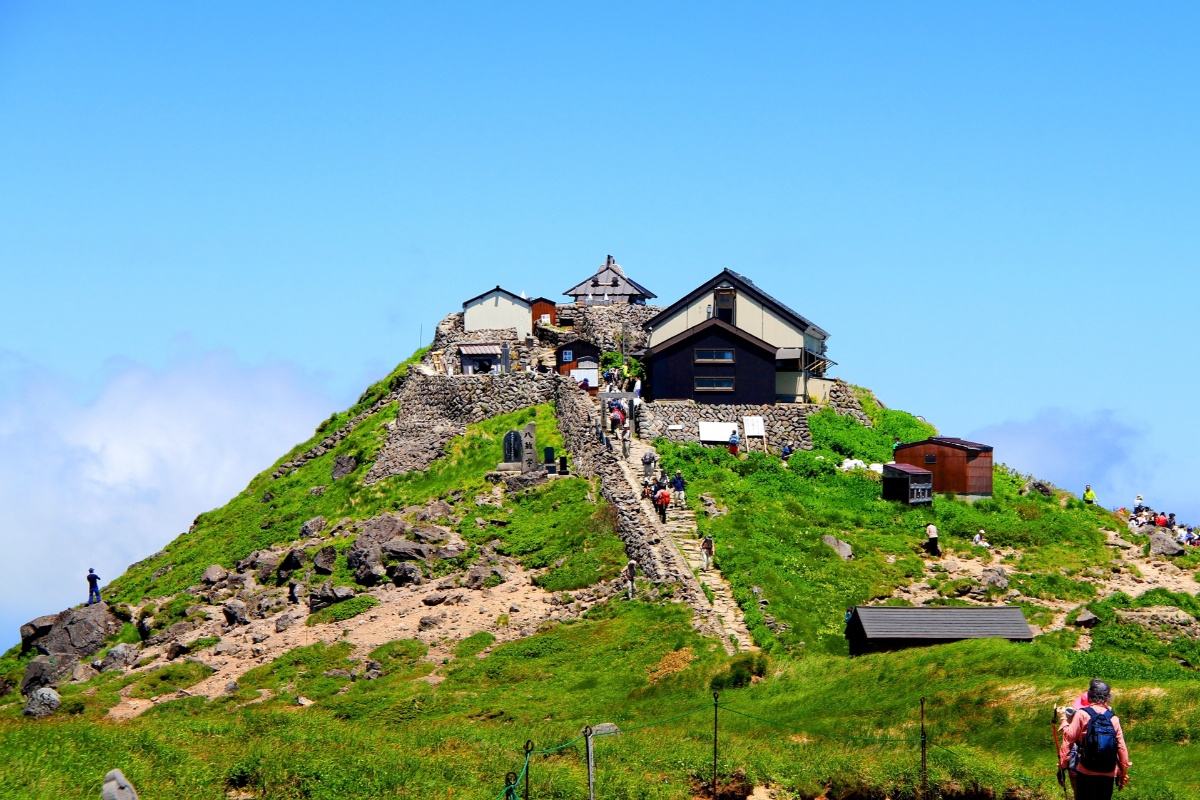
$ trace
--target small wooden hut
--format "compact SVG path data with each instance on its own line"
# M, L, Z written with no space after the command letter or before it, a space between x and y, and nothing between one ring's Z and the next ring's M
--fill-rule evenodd
M883 464L882 479L882 499L902 502L908 504L924 504L932 502L933 488L933 474L927 469L901 463Z
M933 474L933 491L939 493L953 493L968 497L990 497L993 493L993 446L951 437L932 437L923 441L901 444L895 450L895 462L901 463L927 470Z
M1022 642L1032 642L1033 635L1019 606L935 607L860 606L853 608L845 633L852 656L873 652L896 650L917 646L926 646L976 638L999 638Z

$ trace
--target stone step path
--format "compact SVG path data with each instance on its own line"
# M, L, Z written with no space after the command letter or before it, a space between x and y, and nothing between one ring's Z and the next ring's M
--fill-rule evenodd
M742 610L734 599L729 583L714 566L702 571L701 539L698 532L694 510L672 506L668 511L666 525L661 524L652 503L646 498L641 501L648 515L662 532L664 540L671 542L699 580L712 593L711 610L719 627L719 635L728 654L758 650L745 623ZM630 458L621 460L623 471L633 487L640 493L643 479L642 457L647 451L654 452L654 448L647 442L635 438L631 444Z

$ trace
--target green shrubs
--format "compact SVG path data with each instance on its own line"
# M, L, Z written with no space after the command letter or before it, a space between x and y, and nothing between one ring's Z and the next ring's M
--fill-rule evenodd
M305 624L310 627L315 625L348 620L379 605L379 601L371 595L364 594L353 597L309 615Z
M150 698L189 687L199 682L213 673L212 668L194 661L187 661L168 665L148 672L135 683L129 693L132 698Z
M766 674L768 663L766 653L760 652L756 654L746 653L736 656L726 670L713 677L710 683L710 689L715 692L740 688L750 685L755 678L763 678Z
M473 657L496 642L496 638L490 633L483 630L460 641L455 648L455 656L460 659Z

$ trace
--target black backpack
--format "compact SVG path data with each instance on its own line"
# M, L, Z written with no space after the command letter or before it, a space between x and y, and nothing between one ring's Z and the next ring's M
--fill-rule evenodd
M1084 707L1082 710L1089 714L1090 720L1083 738L1080 753L1082 766L1093 772L1109 772L1117 767L1118 749L1116 731L1112 722L1112 709L1097 714L1091 707Z

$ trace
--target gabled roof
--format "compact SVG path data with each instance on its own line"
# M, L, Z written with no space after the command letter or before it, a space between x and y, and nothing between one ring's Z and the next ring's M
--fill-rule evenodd
M868 640L895 639L919 639L952 640L975 638L1003 638L1012 640L1031 641L1033 636L1021 609L1015 606L995 607L919 607L858 606L854 610Z
M648 357L654 355L715 327L728 333L740 339L750 345L766 351L773 355L777 350L775 346L756 337L739 328L714 317L694 326L667 340L644 351L644 356Z
M934 444L972 452L992 452L994 448L989 445L967 441L959 438L951 437L932 437L918 442L905 443L900 445L895 449L899 450L926 444Z
M619 265L609 256L606 264L600 266L594 274L575 286L562 293L571 297L597 293L597 290L604 290L611 294L640 296L650 299L658 296L625 274ZM614 287L611 283L613 278L618 279L618 285ZM599 280L600 286L592 286L593 280Z
M514 300L531 307L531 301L528 299L504 289L498 285L497 286L463 302L464 309L470 304L487 296L495 292L499 292L508 296Z
M669 318L723 281L729 281L736 289L753 297L779 315L789 320L804 332L820 339L827 339L829 334L824 330L762 290L746 277L726 268L715 276L698 287L645 323L644 327L648 329L657 325L659 321Z

